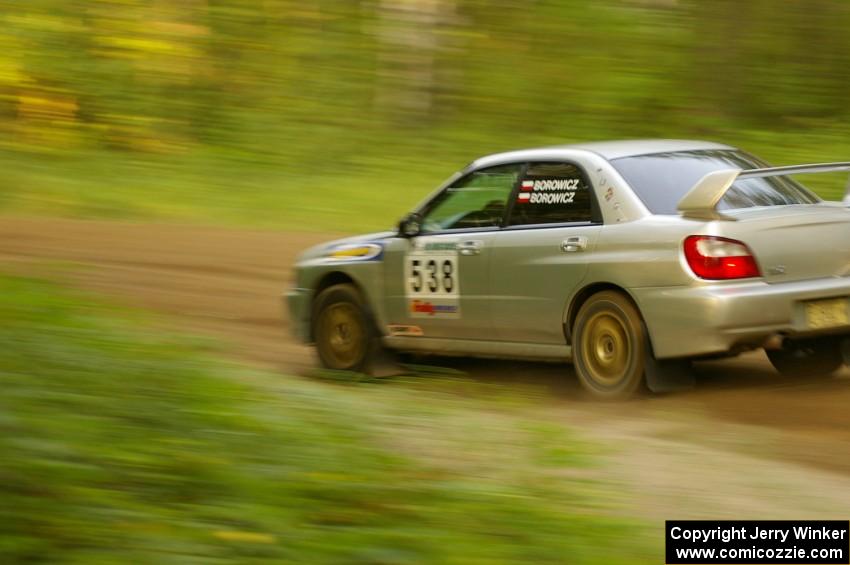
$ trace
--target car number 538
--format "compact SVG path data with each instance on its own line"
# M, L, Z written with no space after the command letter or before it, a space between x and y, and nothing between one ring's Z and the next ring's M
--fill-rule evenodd
M455 296L459 294L459 288L456 256L416 255L412 255L407 258L406 265L406 289L408 295L426 295Z

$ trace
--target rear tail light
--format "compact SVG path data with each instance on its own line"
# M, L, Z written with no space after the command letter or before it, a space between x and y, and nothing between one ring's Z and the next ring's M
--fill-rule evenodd
M727 238L712 236L688 236L684 242L684 253L688 264L694 274L703 279L712 280L727 280L760 277L761 273L750 249L742 242Z

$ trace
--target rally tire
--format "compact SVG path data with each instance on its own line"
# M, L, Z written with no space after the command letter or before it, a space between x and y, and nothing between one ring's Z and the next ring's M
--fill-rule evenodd
M578 313L573 330L573 357L575 368L580 384L594 397L606 400L620 400L634 395L644 384L646 355L649 350L646 332L639 312L633 303L623 294L613 291L603 291L592 296L583 304Z
M828 378L834 375L844 364L844 360L840 340L836 338L823 338L819 339L787 343L783 349L766 351L769 360L776 370L784 376L819 378Z
M318 356L322 365L327 369L360 372L366 372L379 349L378 338L373 317L364 299L356 287L350 284L338 284L321 291L313 303L313 336Z

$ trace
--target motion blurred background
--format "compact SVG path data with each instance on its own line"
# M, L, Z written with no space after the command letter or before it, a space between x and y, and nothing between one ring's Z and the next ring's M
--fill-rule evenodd
M143 219L181 219L289 227L362 229L385 227L452 172L482 153L536 145L611 138L651 137L702 138L740 145L778 164L842 159L849 156L850 4L841 0L776 1L600 0L193 0L8 0L0 4L0 164L4 171L0 207L32 213Z
M762 356L699 364L697 391L610 406L581 401L569 366L462 359L410 367L411 375L386 380L318 370L312 352L288 338L279 300L299 251L335 235L389 227L442 180L480 154L528 146L631 137L701 138L738 145L778 164L850 160L850 1L821 0L0 0L0 563L277 563L405 565L534 563L617 564L661 562L664 519L846 519L850 501L850 427L848 369L830 383L780 378ZM841 198L844 178L812 186L828 199Z

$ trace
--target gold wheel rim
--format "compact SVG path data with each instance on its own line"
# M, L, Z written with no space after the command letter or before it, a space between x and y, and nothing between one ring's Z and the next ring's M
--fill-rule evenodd
M626 376L631 355L631 343L625 325L619 318L608 312L600 312L593 315L586 323L581 345L589 375L595 382L606 387L613 387L621 383Z
M351 304L342 302L331 305L323 310L319 317L318 330L318 340L325 356L333 368L346 369L355 366L362 356L365 348L364 339L364 333L359 314L355 306Z

